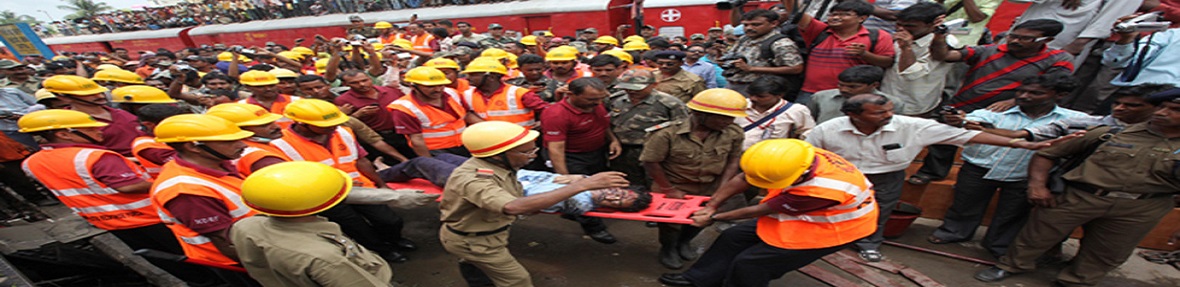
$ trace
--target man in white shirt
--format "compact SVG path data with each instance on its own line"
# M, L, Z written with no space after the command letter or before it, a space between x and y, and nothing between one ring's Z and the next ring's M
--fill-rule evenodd
M928 145L941 144L961 146L968 143L973 143L1032 149L1050 146L1048 142L1035 143L949 126L932 120L893 114L894 105L887 97L876 94L860 94L846 100L841 109L846 115L819 124L806 136L806 140L816 147L831 151L845 158L861 170L872 184L880 212L877 231L872 235L855 242L862 258L870 262L879 262L882 258L879 247L883 241L883 228L890 215L900 200L906 169L914 158Z
M920 2L897 13L897 25L900 29L894 35L896 55L896 64L886 70L880 89L883 93L894 96L904 103L899 113L904 115L915 116L927 114L936 109L941 102L947 75L954 64L931 59L929 49L935 28L942 23L941 17L946 14L946 9L941 5L931 2ZM958 48L957 40L948 34L947 41L949 45Z
M758 142L767 139L798 138L813 128L816 124L807 107L784 100L783 97L786 92L784 80L780 77L770 76L764 76L759 78L747 87L748 97L747 116L736 118L734 123L743 128L745 135L743 150L748 148Z

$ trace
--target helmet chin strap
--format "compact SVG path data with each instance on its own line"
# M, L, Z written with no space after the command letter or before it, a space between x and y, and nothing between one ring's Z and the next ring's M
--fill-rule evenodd
M85 100L73 95L59 94L57 95L63 95L67 97L72 101L76 101L85 103L96 106L106 106L103 104L98 103L91 101Z
M206 145L200 142L193 142L194 145L199 148L219 159L224 160L233 160L233 158L227 156L214 150Z
M98 145L101 143L93 138L87 135L78 130L74 129L70 128L72 129L68 129L68 131L75 135L76 135L86 140L92 144Z

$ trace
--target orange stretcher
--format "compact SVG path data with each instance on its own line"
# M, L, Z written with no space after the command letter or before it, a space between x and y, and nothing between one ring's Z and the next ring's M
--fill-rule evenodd
M660 193L652 193L652 204L646 209L636 212L621 212L607 208L601 208L585 213L586 216L614 219L681 224L692 224L691 216L693 212L701 209L711 197L687 195L685 199L674 199L666 198ZM422 190L428 194L443 194L443 189L423 179L413 179L406 182L392 182L386 184L392 189L415 189Z

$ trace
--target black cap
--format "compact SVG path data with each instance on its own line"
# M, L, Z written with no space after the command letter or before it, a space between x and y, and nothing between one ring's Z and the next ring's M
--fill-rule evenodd
M685 59L686 55L684 52L680 51L670 50L662 51L658 52L655 56L656 59L662 59L681 60Z
M1180 88L1173 88L1168 90L1167 90L1150 95L1147 99L1150 103L1157 105L1161 104L1165 102L1171 102L1180 103Z

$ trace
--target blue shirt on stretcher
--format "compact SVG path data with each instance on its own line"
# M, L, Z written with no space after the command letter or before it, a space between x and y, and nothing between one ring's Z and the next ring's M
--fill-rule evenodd
M579 193L566 200L542 210L542 212L580 215L600 207L605 207L624 212L636 212L647 208L651 201L651 195L647 193L642 193L620 188L590 190ZM578 180L585 179L585 175L563 175L547 172L527 170L518 170L517 175L518 180L522 183L524 190L524 196L531 196L556 190Z

